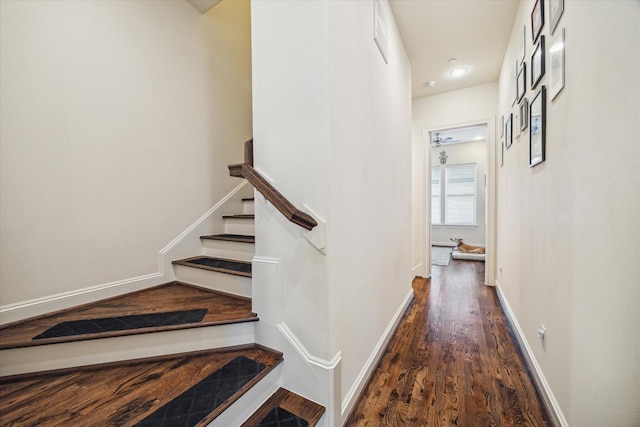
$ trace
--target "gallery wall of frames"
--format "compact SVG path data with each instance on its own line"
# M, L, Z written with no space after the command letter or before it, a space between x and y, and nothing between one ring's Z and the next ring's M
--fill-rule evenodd
M503 166L509 149L516 138L529 134L529 167L533 168L545 161L546 145L546 117L548 104L555 102L560 97L565 84L565 30L560 24L565 6L565 0L536 0L530 14L530 21L523 27L520 53L515 62L513 71L514 89L511 111L501 116L499 125L500 129L501 146L499 164ZM547 72L546 85L541 81Z

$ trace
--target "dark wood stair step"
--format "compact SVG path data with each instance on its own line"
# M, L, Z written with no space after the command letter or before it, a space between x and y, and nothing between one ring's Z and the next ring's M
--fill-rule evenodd
M197 256L179 260L172 261L173 264L202 269L246 277L252 277L252 269L251 262L206 256Z
M177 419L189 419L189 425L207 425L282 362L282 353L254 344L242 346L172 355L14 376L0 378L0 408L4 425L54 425L113 426L117 425L161 427L171 425L171 421Z
M255 198L253 197L249 197L251 198L242 198L242 200L243 202L248 201L255 201Z
M237 323L258 320L256 314L251 311L251 299L179 282L171 282L143 290L66 309L0 326L0 350L5 349L122 336ZM200 322L170 324L161 326L147 326L130 329L114 330L96 333L90 327L87 333L38 339L33 339L57 325L67 323L109 319L140 315L153 315L163 313L205 309L206 313Z
M255 243L255 235L251 235L231 234L226 233L222 234L208 235L199 237L204 240L209 240L228 241L246 243Z
M240 219L253 220L255 219L255 215L253 214L236 214L232 215L223 215L223 219Z
M288 425L304 425L305 421L309 427L312 427L316 425L325 411L324 407L301 396L283 388L279 388L248 420L243 423L241 427L252 427ZM287 424L281 421L288 419L292 424ZM279 418L282 424L275 422ZM304 421L297 420L296 417Z

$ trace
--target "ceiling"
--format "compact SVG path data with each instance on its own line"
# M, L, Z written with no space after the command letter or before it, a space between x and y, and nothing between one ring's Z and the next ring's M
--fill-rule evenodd
M217 4L223 0L187 0L189 3L199 11L204 14L205 13L210 9Z
M482 84L497 81L515 17L519 4L519 0L389 0L391 8L411 64L412 74L412 98L422 97ZM203 14L221 0L186 0ZM470 71L462 77L454 78L449 73L454 67L465 66ZM435 81L435 87L426 87L424 82ZM454 64L448 61L453 58L457 58Z
M412 97L416 98L487 83L497 81L519 3L519 0L390 0L390 4L411 65L412 73ZM468 73L461 77L455 78L449 74L452 68L463 66L469 69ZM423 84L432 80L436 82L435 86L429 88ZM456 58L455 63L449 63L450 58Z

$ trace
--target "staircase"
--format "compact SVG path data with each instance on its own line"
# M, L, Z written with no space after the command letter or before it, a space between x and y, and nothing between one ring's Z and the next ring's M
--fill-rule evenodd
M315 426L325 412L323 407L281 387L280 371L284 362L282 353L255 343L254 326L260 317L251 310L252 282L252 260L255 240L253 198L242 199L242 212L224 216L224 233L201 236L202 254L173 261L176 280L146 289L0 326L0 425L33 426L59 425L80 426Z

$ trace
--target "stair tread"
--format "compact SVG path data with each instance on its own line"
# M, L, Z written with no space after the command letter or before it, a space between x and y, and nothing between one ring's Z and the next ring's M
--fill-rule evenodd
M285 413L280 415L281 423L283 418L289 418L290 424L282 423L282 425L304 425L303 423L296 423L296 417L307 422L309 427L312 427L316 425L325 411L324 407L297 394L283 388L279 388L248 420L243 423L241 427L256 427L277 425L281 425L274 421L274 409L278 408L278 410L284 409Z
M256 199L253 197L249 197L251 198L242 198L243 203L245 201L253 201Z
M201 236L200 239L211 240L230 241L246 243L255 243L255 235L246 235L236 234L222 233L224 234L207 235Z
M195 420L191 425L206 425L209 423L278 365L282 360L282 354L256 344L0 378L0 401L2 404L3 422L12 425L170 425L171 416L176 417L181 412L183 417ZM199 405L186 405L187 412L178 402L186 399ZM160 423L158 410L169 411L161 416L169 424Z
M171 282L135 292L23 320L0 326L0 349L15 348L58 343L164 331L242 322L258 320L255 314L251 312L251 302L249 298L228 294L178 282ZM197 309L207 309L206 313L200 322L183 323L161 326L154 326L123 330L39 339L34 338L60 323L128 316L143 314L154 314Z
M223 218L226 219L255 219L255 215L253 214L235 214L233 215L223 215Z
M219 272L246 277L251 277L252 271L251 262L238 260L234 260L222 258L206 256L197 256L173 261L173 264Z

